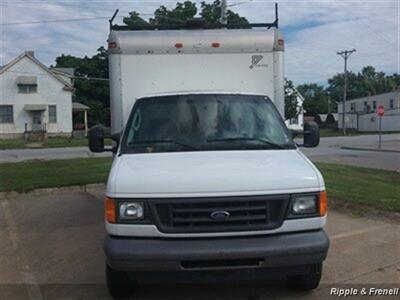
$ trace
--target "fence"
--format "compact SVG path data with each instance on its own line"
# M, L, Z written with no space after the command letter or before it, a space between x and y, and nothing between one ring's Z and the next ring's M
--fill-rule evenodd
M41 124L29 123L25 123L25 132L46 132L47 130L47 128L46 123Z
M360 131L379 131L379 117L374 113L368 114L346 113L346 128L350 129L354 129ZM400 131L400 113L398 114L385 114L382 118L382 131ZM339 113L338 120L338 127L342 129L342 114Z

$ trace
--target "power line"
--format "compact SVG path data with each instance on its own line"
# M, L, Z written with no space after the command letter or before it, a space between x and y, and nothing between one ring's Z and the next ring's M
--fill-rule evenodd
M234 3L226 6L228 7L232 7L244 4L247 4L254 1L252 0L247 0L249 1L245 1Z
M366 22L363 22L363 23L371 32L385 41L390 44L395 46L395 45L392 41L388 39L381 33L377 31L371 26ZM345 10L349 13L355 18L356 18L356 21L359 21L359 16L357 16L350 10L345 7L343 3L344 2L348 4L346 1L340 2L336 0L333 1L335 1L343 6L344 6Z
M57 4L51 4L46 6L42 6L32 5L32 4L28 2L26 3L22 3L22 6L18 3L17 5L13 5L10 3L0 3L0 7L5 7L3 8L8 10L21 9L37 10L41 11L52 12L65 14L65 11L61 11L60 9L61 9L65 10L70 8L67 6L60 6Z
M24 22L20 22L4 23L0 23L0 26L11 26L18 25L37 24L42 24L60 22L68 22L83 21L87 21L104 19L108 19L108 17L93 17L89 18L81 18L69 19L65 19L45 20L36 21Z
M91 20L93 18L98 18L93 16L94 9L98 14L99 12L103 13L109 13L113 8L108 8L76 6L72 7L71 5L60 4L56 3L52 4L52 6L43 7L37 8L39 7L25 6L18 5L16 6L12 6L8 3L0 3L0 6L7 7L13 9L21 9L36 10L45 12L49 12L59 14L64 14L66 13L55 8L62 8L75 9L75 7L79 7L85 10L85 9L90 10L90 12L86 11L79 11L79 15L84 14L81 19L87 19ZM123 18L125 14L129 18L129 13L133 11L128 9L123 11L120 11L123 15L118 17ZM154 17L154 13L137 13L141 16L147 16ZM159 18L169 19L176 21L182 21L182 20L166 17L159 16ZM27 24L31 24L31 20L25 22L17 22L20 23ZM39 22L47 22L47 20L40 20ZM106 18L108 19L110 17L100 17L101 19ZM10 25L20 25L14 23ZM64 20L56 20L61 22ZM1 25L9 25L7 24L0 24ZM73 10L69 12L73 13ZM37 21L32 21L33 23ZM29 5L30 3L26 3Z
M52 6L46 5L48 6L35 7L37 6L31 6L32 2L29 2L24 5L24 3L15 5L11 5L10 3L0 3L0 7L3 6L9 10L18 9L23 9L36 10L46 12L50 12L58 14L66 14L65 10L69 10L68 13L76 13L75 8L83 8L79 12L79 16L83 13L87 14L89 18L89 16L93 16L94 12L99 13L109 13L114 10L114 6L108 8L103 6L101 7L74 6L64 4L56 3L48 3ZM122 10L120 8L120 13L127 14L133 10L129 9ZM141 13L141 15L153 15L153 13ZM81 16L86 18L86 15ZM121 3L117 4L121 6ZM64 11L59 10L63 9Z

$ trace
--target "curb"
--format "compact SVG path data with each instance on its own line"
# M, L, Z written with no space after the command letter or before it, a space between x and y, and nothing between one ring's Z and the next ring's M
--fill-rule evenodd
M14 199L21 195L40 196L50 195L53 194L58 193L75 192L77 191L86 192L92 189L106 188L104 183L94 183L96 184L91 184L72 186L59 187L49 188L44 188L36 189L26 192L8 191L4 192L0 192L0 200L13 199Z
M395 150L383 149L365 148L350 147L346 146L343 146L339 148L345 150L352 150L365 151L378 152L395 153L400 153L400 150Z

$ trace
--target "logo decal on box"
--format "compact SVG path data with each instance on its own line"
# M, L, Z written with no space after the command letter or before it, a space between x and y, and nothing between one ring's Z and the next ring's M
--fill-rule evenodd
M251 58L251 64L249 68L252 69L255 67L268 67L268 64L260 64L261 60L262 62L263 56L264 55L253 55Z

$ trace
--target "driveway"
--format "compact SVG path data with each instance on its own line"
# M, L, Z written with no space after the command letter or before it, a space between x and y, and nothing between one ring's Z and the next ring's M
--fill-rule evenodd
M53 194L42 195L22 194L10 199L0 199L0 299L109 299L104 283L104 259L102 244L105 233L103 221L102 189L94 189L86 192L70 190ZM296 292L286 289L282 284L282 280L270 281L256 284L192 285L147 285L140 288L136 294L135 299L206 299L255 300L285 298L328 299L330 286L351 288L356 284L360 287L379 287L379 284L395 284L398 288L400 284L400 225L381 220L374 220L330 210L326 229L331 239L331 247L324 268L322 283L318 289L310 293Z
M299 148L312 160L318 162L327 162L352 165L400 171L400 153L378 152L347 150L340 149L341 146L356 147L372 147L377 144L378 140L377 135L363 135L361 136L337 137L332 137L322 138L319 146L315 148ZM107 156L111 156L111 152L99 153L91 153L87 147L72 147L70 148L27 149L9 150L0 150L0 163L5 162L17 162L36 159L48 160ZM391 149L400 148L400 134L389 134L382 136L384 149L386 145Z

